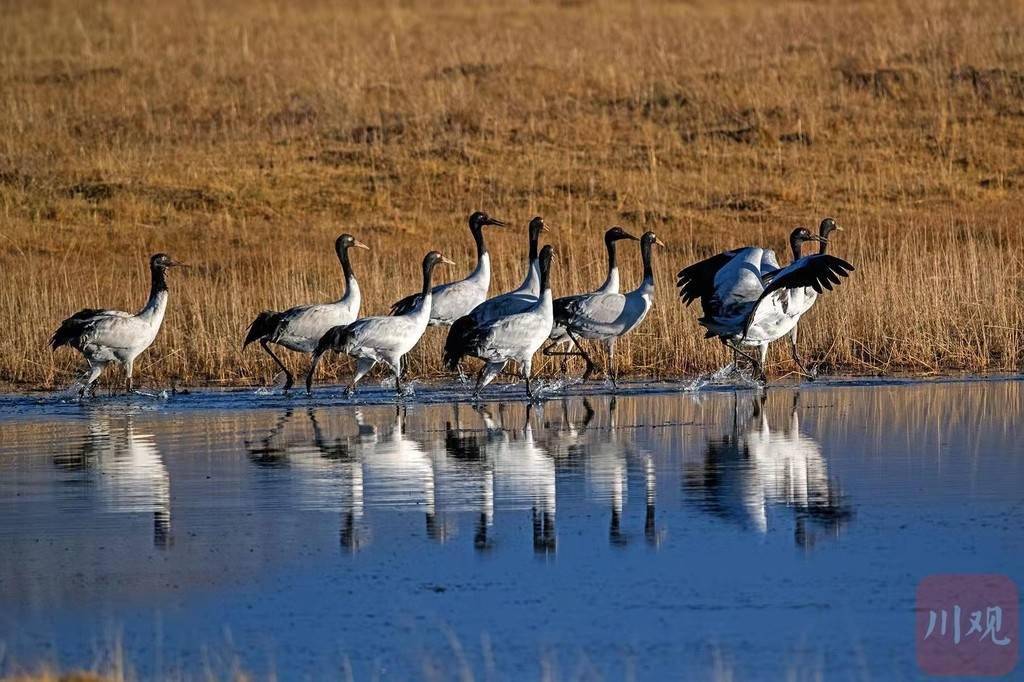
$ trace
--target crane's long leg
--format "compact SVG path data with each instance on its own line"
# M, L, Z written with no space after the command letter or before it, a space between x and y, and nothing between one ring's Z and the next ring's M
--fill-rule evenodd
M269 355L286 375L286 383L283 390L286 392L290 390L294 382L294 376L270 347L267 338L262 338L260 343L265 352Z
M616 340L614 336L607 341L608 348L609 362L608 372L612 383L613 389L617 389L617 368L615 358L615 352Z
M521 370L522 375L526 382L526 388L528 399L533 400L533 393L531 379L531 374L532 364L530 360L525 361L527 362L522 363Z
M804 364L800 356L797 343L798 330L798 326L795 325L790 335L792 358L798 367L802 375L812 381L815 379L815 373Z
M130 394L134 393L133 384L133 361L129 361L125 363L126 383L126 393Z
M767 376L765 370L765 364L769 345L768 342L763 342L760 346L760 357L756 364L756 369L759 380L765 383L767 382Z
M322 357L322 353L314 352L313 354L311 363L306 378L306 389L307 395L311 395L312 391L312 383L319 363Z
M474 398L479 398L481 391L483 387L483 376L487 366L486 364L482 366L477 374L477 378L475 383L474 392Z
M506 362L487 362L481 370L477 380L474 396L479 398L482 389L492 381L502 370L505 366Z
M737 354L748 360L756 369L758 364L757 360L751 355L747 353L733 343L723 339L723 343L729 347L734 352L734 364L736 361L735 359Z
M542 354L549 357L556 356L581 356L582 354L579 350L571 351L566 351L552 350L559 347L565 341L552 341L542 350Z
M89 396L94 396L94 385L105 366L105 363L88 360L89 365L85 377L84 383L79 392L79 397L82 398Z
M395 385L397 396L401 396L403 391L401 365L402 367L401 357L391 360L385 360L386 363L392 371L394 375L396 384Z
M366 357L358 357L356 360L356 368L347 392L349 396L354 395L359 380L369 372L376 365L376 360Z
M571 332L567 332L570 338L576 346L586 362L587 366L581 380L586 381L593 372L596 367L596 364L584 348L577 337Z
M583 355L577 350L563 351L554 349L562 345L564 341L552 341L542 351L542 355L549 357L558 356L562 357L560 364L560 371L563 375L568 373L568 357Z

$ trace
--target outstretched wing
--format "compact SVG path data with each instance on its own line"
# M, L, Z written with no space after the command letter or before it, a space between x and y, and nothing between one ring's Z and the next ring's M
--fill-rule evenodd
M748 331L758 307L764 300L775 292L786 289L797 289L803 287L810 287L820 294L825 289L830 290L855 269L849 262L829 254L816 254L801 258L782 269L767 274L763 278L767 285L748 315L744 327L744 337Z
M719 271L737 255L740 250L730 250L716 255L683 268L677 275L677 286L680 290L679 295L686 307L693 301L699 298L705 300L711 297L715 290L715 278Z

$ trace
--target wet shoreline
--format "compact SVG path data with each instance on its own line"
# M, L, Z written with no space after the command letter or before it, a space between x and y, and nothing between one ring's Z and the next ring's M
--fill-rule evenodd
M398 398L386 382L364 384L355 396L346 396L344 384L318 386L311 397L302 390L293 390L287 394L275 388L231 387L223 388L209 387L145 390L138 394L104 393L82 400L65 392L0 392L0 421L48 415L74 415L76 408L122 405L126 408L144 410L269 409L288 406L337 407L376 406L393 404L414 405L470 404L503 401L527 403L524 384L492 384L478 400L471 395L471 384L411 382L412 391ZM762 386L745 378L716 382L705 379L650 381L621 381L615 388L608 382L559 382L543 384L533 404L576 397L618 397L674 395L691 396L739 391L803 390L810 391L831 388L875 388L999 382L1024 382L1024 374L964 375L928 376L848 376L822 377L815 381L785 380Z

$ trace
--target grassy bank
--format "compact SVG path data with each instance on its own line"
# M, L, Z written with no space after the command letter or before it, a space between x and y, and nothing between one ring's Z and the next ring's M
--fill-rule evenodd
M669 246L657 260L658 294L650 319L619 347L623 371L664 376L704 372L727 360L717 343L702 340L696 310L681 308L672 285L679 267L723 248L757 242L783 251L788 230L832 214L844 228L833 250L859 267L848 282L820 302L801 327L806 356L824 363L824 370L860 373L1012 370L1024 363L1024 164L1024 7L1018 3L914 0L847 5L794 2L668 3L289 3L87 3L57 1L4 3L0 17L0 382L31 386L67 384L79 359L66 350L53 357L44 344L62 318L83 306L141 307L147 286L146 255L162 249L196 267L172 274L172 301L163 334L136 366L144 382L243 383L267 381L271 363L258 351L239 352L245 326L260 309L334 298L342 285L331 241L348 230L375 249L354 254L367 314L385 313L388 303L415 288L417 266L426 248L440 248L457 260L459 275L471 267L472 247L464 218L478 207L517 225L515 231L491 232L497 292L522 277L525 223L535 214L546 216L561 254L553 276L557 294L591 289L603 278L602 231L615 223L637 232L652 228ZM443 333L432 329L411 358L414 373L437 377ZM628 287L639 277L638 256L628 248L624 276ZM771 372L787 371L786 349L778 343Z

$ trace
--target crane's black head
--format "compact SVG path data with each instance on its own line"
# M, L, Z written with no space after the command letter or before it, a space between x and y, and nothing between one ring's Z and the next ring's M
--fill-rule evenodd
M797 227L791 232L790 239L790 243L794 259L800 257L802 245L807 242L812 241L827 243L827 238L812 234L806 227Z
M552 245L546 245L540 250L539 259L541 267L549 266L556 252Z
M152 270L159 270L163 271L169 268L174 267L184 266L183 263L176 261L166 254L162 253L158 253L151 256L150 261L150 266Z
M795 245L810 241L815 241L820 242L823 238L817 235L812 234L806 227L797 227L791 232L790 239L791 244Z
M840 231L843 229L838 226L835 220L831 217L827 217L821 221L819 229L819 236L824 239L828 239L829 235L834 231Z
M658 238L654 232L648 230L641 238L641 246L645 246L649 249L651 245L657 245L663 247L667 246Z
M548 286L550 269L555 253L554 247L550 245L546 245L541 250L539 256L539 267L541 279L541 288L545 290Z
M335 245L336 251L340 254L344 251L350 248L358 248L368 250L370 250L370 247L356 239L351 234L345 233L337 237Z
M490 217L487 213L479 211L473 213L469 218L469 226L474 231L479 230L485 226L505 226L504 222L495 218Z
M605 239L606 245L616 241L628 239L631 240L639 240L636 237L628 233L620 226L614 226L605 232Z
M454 262L445 257L439 251L431 251L424 256L423 266L424 270L431 270L439 264L443 264L454 265Z
M532 218L529 224L529 232L531 239L538 239L540 234L545 232L549 232L549 228L547 227L543 218L539 216Z

